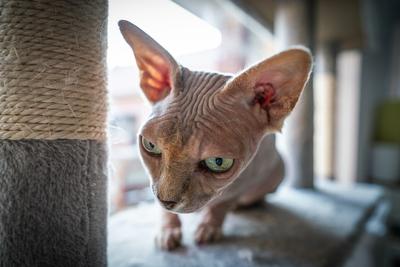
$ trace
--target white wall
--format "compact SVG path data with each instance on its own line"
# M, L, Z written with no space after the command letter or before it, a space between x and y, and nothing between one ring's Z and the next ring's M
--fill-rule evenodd
M358 126L359 107L360 87L361 53L356 50L349 50L339 53L337 61L337 75L336 124L336 145L335 149L336 153L335 161L335 172L337 181L343 183L349 183L357 181L357 149L359 133L358 131L359 125Z

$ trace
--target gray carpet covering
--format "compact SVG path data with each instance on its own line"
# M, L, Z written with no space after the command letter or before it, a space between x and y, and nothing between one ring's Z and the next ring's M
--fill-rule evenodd
M0 266L15 267L54 266L106 266L106 223L107 219L106 190L106 144L95 141L61 140L46 141L38 140L12 141L0 140Z
M183 216L184 246L176 251L172 252L164 252L157 250L154 246L154 236L159 221L158 208L153 204L142 204L136 207L116 214L109 219L109 267L165 267L169 266L180 267L206 266L211 267L230 267L234 266L243 267L263 266L286 267L323 267L340 266L346 257L351 253L352 247L360 230L382 193L379 188L361 185L351 188L340 188L331 184L321 186L317 191L300 189L283 189L268 198L268 203L264 206L238 211L230 214L224 224L225 237L222 241L211 245L196 246L193 241L193 233L199 220L199 214L187 215Z

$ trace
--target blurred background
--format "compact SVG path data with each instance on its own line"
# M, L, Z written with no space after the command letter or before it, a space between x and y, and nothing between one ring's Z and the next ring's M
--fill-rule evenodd
M261 1L251 0L149 0L145 1L125 0L111 0L110 5L109 23L108 68L111 109L110 120L111 166L110 197L112 214L142 202L152 201L148 179L139 160L136 137L138 129L149 113L150 107L142 97L138 79L138 72L132 51L122 38L117 26L117 20L124 19L131 21L150 35L169 51L181 64L192 69L235 73L275 53L291 46L301 44L310 48L314 56L314 69L312 78L296 109L286 123L282 133L278 135L278 146L285 159L288 171L284 186L299 188L318 188L320 184L337 185L346 188L368 184L382 190L386 205L384 222L377 234L386 237L385 264L376 266L400 266L400 196L400 1L394 0L265 0Z

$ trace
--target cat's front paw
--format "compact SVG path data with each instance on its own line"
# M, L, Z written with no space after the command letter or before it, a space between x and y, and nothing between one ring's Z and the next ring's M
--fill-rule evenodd
M174 249L180 246L181 244L182 235L181 228L179 227L165 227L161 229L161 230L157 235L155 240L156 242L157 247L163 250L167 250L169 251Z
M211 224L203 223L198 226L198 227L195 234L195 240L197 244L211 243L212 242L220 240L222 236L222 230L221 226L216 226Z

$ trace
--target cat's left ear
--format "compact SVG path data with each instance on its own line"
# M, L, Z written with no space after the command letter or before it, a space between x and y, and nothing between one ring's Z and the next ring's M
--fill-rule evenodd
M268 128L278 130L282 127L283 121L293 109L303 89L309 78L312 65L312 58L310 52L305 48L301 47L297 47L282 52L250 67L229 81L221 93L225 98L229 98L238 103L243 104L253 112L256 120L268 125L262 125L262 128Z
M145 96L153 104L165 98L169 94L172 89L175 77L176 77L179 70L179 66L173 57L159 44L143 31L133 24L124 20L118 22L120 30L124 38L131 47L135 56L137 65L140 71L140 85Z

